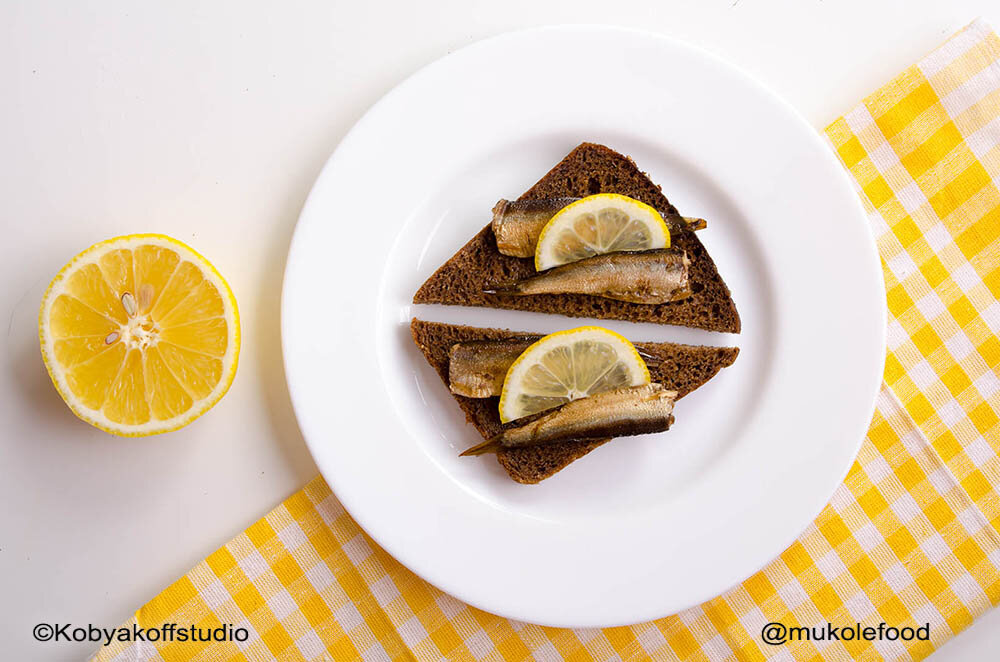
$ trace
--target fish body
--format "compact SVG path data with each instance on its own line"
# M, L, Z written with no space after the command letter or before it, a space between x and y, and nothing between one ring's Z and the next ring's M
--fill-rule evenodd
M556 267L522 280L498 285L491 289L484 290L485 293L518 296L545 294L584 294L640 304L659 304L686 299L692 295L688 282L689 259L682 249L656 249L645 251L614 252L595 256Z
M496 240L499 252L505 255L525 258L534 256L539 236L543 228L554 215L564 207L580 199L571 197L517 200L515 201L501 200L493 207L493 218L491 224ZM705 219L673 215L669 215L664 218L671 233L683 230L700 230L707 226Z
M540 232L556 212L579 199L570 197L520 200L516 201L501 200L493 207L493 219L491 224L496 238L498 249L503 254L518 257L533 257Z
M449 387L452 393L471 398L484 398L500 394L507 371L517 358L535 341L538 337L527 337L502 340L482 340L462 342L452 346L449 352Z
M502 447L510 448L544 444L570 440L630 436L666 431L673 421L672 411L678 392L665 389L661 384L652 383L604 392L567 403L552 411L519 426L507 428L490 439L465 451L461 455L477 455L495 451Z

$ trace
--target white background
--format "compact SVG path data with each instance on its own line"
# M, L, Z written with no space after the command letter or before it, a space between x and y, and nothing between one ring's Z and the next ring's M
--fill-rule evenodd
M0 0L0 310L7 325L0 393L0 630L5 660L73 660L89 655L93 644L33 643L30 627L40 622L115 626L166 585L310 479L316 472L290 409L281 363L278 315L282 268L294 222L315 175L347 130L379 97L417 68L476 40L515 28L556 23L604 23L649 29L701 45L742 67L790 101L818 130L978 15L1000 27L1000 7L995 0L915 1L623 0L388 2L241 1L148 3L122 0L48 2ZM37 307L48 280L74 253L109 236L146 231L167 233L191 244L215 263L237 294L244 323L240 370L230 392L212 412L182 431L147 439L115 439L77 421L54 392L39 358L36 333ZM1000 646L1000 612L995 610L933 656L939 662L985 659Z

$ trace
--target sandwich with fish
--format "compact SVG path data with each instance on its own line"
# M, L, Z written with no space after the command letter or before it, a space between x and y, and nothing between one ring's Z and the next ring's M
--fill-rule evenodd
M502 329L465 326L412 319L410 327L413 340L485 442L469 447L463 455L492 454L515 482L537 484L614 438L664 431L673 423L673 405L737 360L739 348L699 346L665 342L631 342L612 331L591 325L544 336Z
M602 145L583 143L516 201L501 200L494 206L492 221L429 278L416 293L413 302L490 307L560 314L570 316L673 324L738 334L741 321L728 289L696 233L709 225L704 219L681 216L657 187L630 159ZM587 326L544 336L425 322L415 319L410 323L413 339L485 440L463 451L462 455L494 454L514 481L538 483L615 437L628 437L666 431L674 421L674 403L736 360L737 348L631 342L606 328Z
M578 317L676 325L738 334L742 323L729 289L699 237L706 226L704 219L684 217L631 159L601 144L581 143L517 200L497 202L490 222L429 277L413 296L413 303L455 305L521 310ZM633 281L623 296L619 281L609 276L624 267ZM630 258L616 256L609 261L584 262L587 258L626 251L636 253ZM669 278L656 272L665 262L671 271ZM562 265L574 265L555 274L545 273ZM597 276L605 280L597 285L586 282ZM670 252L647 255L641 253L666 249ZM642 287L645 283L651 288L648 296Z

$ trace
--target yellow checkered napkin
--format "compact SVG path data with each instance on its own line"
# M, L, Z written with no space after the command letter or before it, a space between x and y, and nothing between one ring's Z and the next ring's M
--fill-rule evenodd
M723 595L677 615L631 627L582 630L545 628L495 617L461 603L414 576L368 539L318 478L174 583L135 614L133 621L149 629L163 623L245 626L251 633L246 643L186 644L116 644L99 651L97 660L574 660L906 660L922 658L1000 600L1000 424L1000 339L1000 64L1000 38L977 21L828 127L826 134L858 186L882 256L889 304L888 357L874 420L852 470L827 507L795 543L766 568ZM761 627L774 620L789 625L931 625L929 642L800 642L772 647L761 640Z

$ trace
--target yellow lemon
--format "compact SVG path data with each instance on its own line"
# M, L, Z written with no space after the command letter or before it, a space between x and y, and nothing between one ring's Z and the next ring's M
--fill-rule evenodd
M509 368L503 386L499 405L501 422L507 422L605 391L649 383L650 375L647 366L634 346L621 335L597 326L586 326L547 335L528 347Z
M97 243L73 258L54 278L43 297L39 318L39 337L43 359L56 389L77 416L104 431L121 436L143 436L169 431L185 426L213 406L227 391L235 376L240 348L240 327L236 298L222 277L206 259L184 244L162 234L135 234Z
M664 219L656 209L630 197L616 194L599 194L583 198L564 207L549 220L540 233L535 253L535 268L539 271L604 253L665 248L670 247L670 235Z

